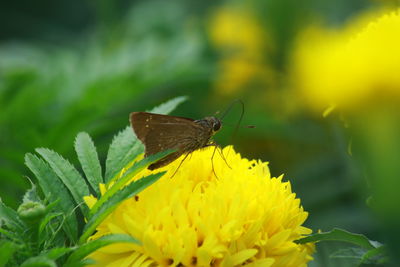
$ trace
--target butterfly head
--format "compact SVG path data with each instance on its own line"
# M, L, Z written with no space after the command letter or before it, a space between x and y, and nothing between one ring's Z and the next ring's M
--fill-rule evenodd
M210 126L211 126L213 133L214 133L220 130L221 126L221 121L215 117L206 117L205 119Z

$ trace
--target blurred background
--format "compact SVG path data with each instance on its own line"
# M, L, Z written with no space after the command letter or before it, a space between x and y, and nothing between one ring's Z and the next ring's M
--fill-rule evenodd
M349 154L349 136L344 122L310 109L296 89L296 79L293 73L297 43L304 30L313 25L339 29L349 21L365 12L395 6L397 2L358 0L316 1L272 0L233 1L157 0L104 0L92 1L63 0L45 1L1 1L0 9L0 197L7 204L16 208L21 201L21 194L30 186L26 176L31 175L24 165L24 154L38 147L50 147L76 164L73 142L77 132L87 131L93 138L103 161L112 136L128 124L128 114L133 111L143 111L177 96L188 96L188 100L177 108L172 114L196 119L222 112L236 99L243 100L245 107L243 125L256 125L254 129L242 128L234 135L234 129L241 112L241 105L233 105L224 120L224 126L215 139L221 145L233 144L244 157L261 159L269 162L272 175L277 176L283 173L309 214L306 225L316 231L325 231L338 227L367 235L370 239L384 241L376 217L366 204L370 189L362 171ZM328 257L341 244L329 243L318 247L318 252L310 266L354 266L350 259L335 259Z

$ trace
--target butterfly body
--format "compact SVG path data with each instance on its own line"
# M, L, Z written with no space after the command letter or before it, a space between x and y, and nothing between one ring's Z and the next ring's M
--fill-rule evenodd
M165 115L143 112L133 112L130 116L131 124L135 133L138 138L145 146L145 157L149 156L168 149L175 149L177 151L158 161L152 164L148 167L151 171L166 165L180 157L181 155L190 153L196 150L207 146L211 144L210 138L221 128L221 124L220 120L214 117L208 117L199 120L195 120L188 118Z

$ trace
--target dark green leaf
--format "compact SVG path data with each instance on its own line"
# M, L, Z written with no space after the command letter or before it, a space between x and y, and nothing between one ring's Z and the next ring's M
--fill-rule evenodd
M185 96L181 96L172 99L150 110L149 112L153 113L162 114L168 114L174 110L178 105L187 100L187 97Z
M88 214L88 209L86 205L81 205L83 202L83 197L89 195L89 190L87 185L85 181L73 165L57 153L51 150L44 148L39 148L35 150L46 160L57 175L69 190L75 201L79 206L85 216Z
M8 207L2 202L0 200L0 220L4 222L9 228L18 230L20 231L24 229L24 223L20 220L18 215L16 211Z
M118 179L115 183L95 204L90 211L90 216L97 212L100 206L105 202L131 179L137 174L141 171L146 168L151 164L157 161L174 152L176 150L166 150L150 156L139 161L134 164L131 168L126 171L122 177Z
M12 257L15 252L19 249L19 246L16 244L10 241L6 240L2 240L1 242L0 240L0 267L2 267L6 265Z
M158 180L165 172L161 172L159 173L150 175L141 179L131 183L117 192L106 202L102 205L99 209L89 220L85 226L82 236L80 238L79 243L81 244L85 242L89 236L93 234L99 224L124 200L137 194Z
M53 201L57 201L57 210L63 212L65 219L63 226L63 228L66 233L74 243L77 239L78 234L77 225L77 220L75 215L73 212L75 206L71 197L67 189L63 183L59 180L57 176L47 163L46 163L41 159L32 154L26 154L25 159L25 163L28 167L34 174L37 178L40 186L47 199Z
M369 249L373 249L380 246L378 242L370 240L361 234L357 234L346 231L338 228L334 228L333 230L329 232L317 233L313 234L301 239L297 240L297 243L302 244L310 242L329 241L340 241L349 243L357 245L363 248Z
M128 235L122 234L112 234L114 235L109 235L101 237L98 239L89 242L77 248L69 257L66 262L65 266L69 266L71 267L75 266L74 262L78 262L80 261L90 254L98 249L111 244L124 242L122 243L131 243L140 244L137 240L132 237Z
M100 196L99 184L103 182L101 167L96 149L94 144L91 138L87 133L82 132L77 135L75 142L75 149L77 154L83 170L89 183L95 192L97 197Z
M143 152L143 148L140 142L135 136L131 127L127 127L126 129L116 135L113 140L109 148L106 163L105 183L107 183L114 177L130 162L136 158L139 154Z

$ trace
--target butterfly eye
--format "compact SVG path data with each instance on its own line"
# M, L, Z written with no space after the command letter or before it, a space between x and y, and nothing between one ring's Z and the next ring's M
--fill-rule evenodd
M213 125L213 131L217 131L221 128L221 124L220 121L215 121Z

